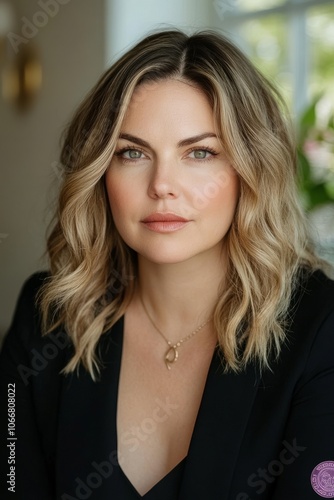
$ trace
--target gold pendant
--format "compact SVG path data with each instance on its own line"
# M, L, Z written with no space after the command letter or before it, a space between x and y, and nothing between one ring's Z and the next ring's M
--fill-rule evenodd
M175 346L171 346L168 350L165 356L165 361L166 365L169 370L171 369L171 364L176 362L178 358L178 354L177 347L175 344Z

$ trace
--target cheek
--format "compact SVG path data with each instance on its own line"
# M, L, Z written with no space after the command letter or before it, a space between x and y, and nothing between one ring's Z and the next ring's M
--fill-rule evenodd
M132 199L132 195L124 184L123 182L118 182L117 176L108 174L105 180L108 199L112 218L116 229L121 239L127 244L132 244L128 240L128 229L129 227L127 223L130 217L129 210L131 207L128 201Z
M106 188L108 196L110 208L112 213L113 217L117 217L117 215L123 213L126 209L132 196L129 188L122 183L118 182L117 176L113 175L107 173L106 178Z
M229 189L223 190L221 192L214 202L212 208L218 216L223 222L224 225L230 226L233 220L237 205L239 197L239 191L236 186L231 186Z
M221 189L218 196L217 196L212 200L211 211L212 221L213 225L211 226L216 235L216 237L220 239L225 237L233 222L239 198L239 182L237 177L234 177L228 185Z
M233 215L234 215L238 202L240 194L240 183L239 178L236 173L233 173L224 191L223 195L226 199L226 202L230 208L231 211Z
M230 227L233 222L236 209L239 198L239 181L237 176L233 175L219 191L219 194L213 198L209 208L211 216L212 223L211 227L217 238L224 238Z
M219 213L226 217L231 216L233 217L239 197L239 179L234 170L229 171L221 171L208 179L199 186L193 190L193 202L194 206L199 212L205 210Z

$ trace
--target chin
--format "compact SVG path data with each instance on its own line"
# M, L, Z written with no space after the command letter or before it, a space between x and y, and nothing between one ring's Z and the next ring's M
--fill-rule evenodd
M192 253L183 251L178 251L158 248L155 252L151 248L148 252L137 250L138 257L155 264L165 265L166 264L179 264L187 261L196 256Z
M186 257L173 255L153 255L155 256L149 255L140 255L140 257L141 257L147 261L160 265L167 265L180 264L190 259L190 257Z

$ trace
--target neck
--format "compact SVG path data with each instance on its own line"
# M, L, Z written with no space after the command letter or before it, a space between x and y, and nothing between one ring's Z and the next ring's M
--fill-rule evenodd
M185 330L184 325L188 325L186 330L190 331L206 321L212 314L217 301L219 291L222 287L226 268L226 261L225 252L212 257L206 260L200 256L185 262L174 264L158 264L148 261L140 256L138 260L138 285L135 296L138 301L140 296L149 312L156 323L168 336L168 332L174 332L173 337L176 339L184 334Z

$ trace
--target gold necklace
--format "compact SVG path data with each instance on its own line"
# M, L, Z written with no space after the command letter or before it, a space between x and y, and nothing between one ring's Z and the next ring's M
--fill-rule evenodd
M153 326L159 333L168 344L168 348L164 357L165 364L169 371L171 369L171 365L177 361L179 355L178 348L186 341L190 339L201 330L204 326L208 324L212 317L211 317L193 331L191 333L174 344L166 338L166 336L162 332L157 326L150 315L147 309L141 296L141 294L139 297L144 310L149 320Z

